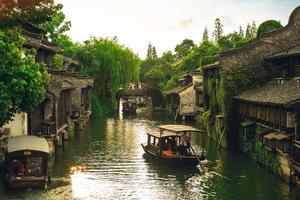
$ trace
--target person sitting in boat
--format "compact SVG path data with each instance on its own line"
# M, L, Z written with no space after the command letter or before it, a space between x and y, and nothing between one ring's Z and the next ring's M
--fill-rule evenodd
M190 150L191 144L190 142L191 138L190 137L186 137L186 144L187 154L190 155L191 154Z
M181 136L180 140L181 142L180 149L180 153L183 155L187 155L188 153L188 144L189 146L188 142L189 144L188 139L187 135L186 137L186 132Z
M14 162L14 167L15 165L14 169L14 173L16 176L19 175L24 175L25 171L26 171L25 166L23 163L16 160L12 161Z
M18 175L24 175L25 171L26 171L25 166L23 163L21 163L18 169Z
M178 151L177 150L177 143L175 139L176 138L170 138L170 150L174 152Z

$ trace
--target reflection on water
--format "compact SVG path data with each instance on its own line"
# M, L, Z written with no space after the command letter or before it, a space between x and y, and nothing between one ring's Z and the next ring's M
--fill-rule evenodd
M18 192L4 191L2 185L0 189L0 199L91 199L300 199L300 193L298 189L292 188L275 176L243 154L222 149L216 150L216 144L210 140L203 134L193 134L192 143L199 152L201 146L205 147L208 159L204 161L209 173L201 176L197 168L172 168L146 156L139 144L146 142L146 132L155 129L158 124L170 123L166 117L160 113L154 113L143 111L134 116L115 116L108 118L93 118L86 130L77 133L66 143L64 148L58 148L51 172L53 185L45 191L33 190L26 190Z

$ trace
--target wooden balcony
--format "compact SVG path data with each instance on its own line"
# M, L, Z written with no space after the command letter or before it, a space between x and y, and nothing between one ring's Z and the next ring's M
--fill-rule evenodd
M283 133L277 132L271 132L263 136L263 144L265 144L266 148L272 151L276 151L274 150L284 153L290 153L291 149L291 135Z

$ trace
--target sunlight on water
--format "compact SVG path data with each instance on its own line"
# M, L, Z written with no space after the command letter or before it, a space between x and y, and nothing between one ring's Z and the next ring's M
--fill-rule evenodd
M198 152L202 146L206 149L207 159L203 162L208 171L205 175L201 175L198 168L176 168L165 165L145 156L140 144L147 141L146 132L155 130L159 124L175 123L169 121L161 115L155 115L143 110L142 116L125 116L121 114L110 118L92 118L90 124L84 131L76 133L66 144L64 148L57 148L56 156L52 169L52 185L46 191L26 190L19 193L5 192L0 186L0 200L10 199L42 200L71 199L81 200L116 199L147 199L168 200L182 199L186 200L205 199L299 199L300 193L264 168L259 166L243 154L229 151L222 149L216 150L216 144L212 141L207 139L205 135L201 134L192 135L192 144Z

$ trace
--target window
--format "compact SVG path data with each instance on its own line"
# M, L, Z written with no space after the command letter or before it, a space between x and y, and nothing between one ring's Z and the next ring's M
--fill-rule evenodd
M287 67L283 67L285 68L282 68L282 76L283 78L287 78L288 76L288 72Z
M16 176L41 176L44 174L43 167L44 169L43 162L43 158L41 157L27 157L23 158L20 158L12 160L10 165L11 167L12 173Z
M197 91L196 94L196 106L200 106L199 107L203 106L204 101L203 96L203 92L201 91Z

